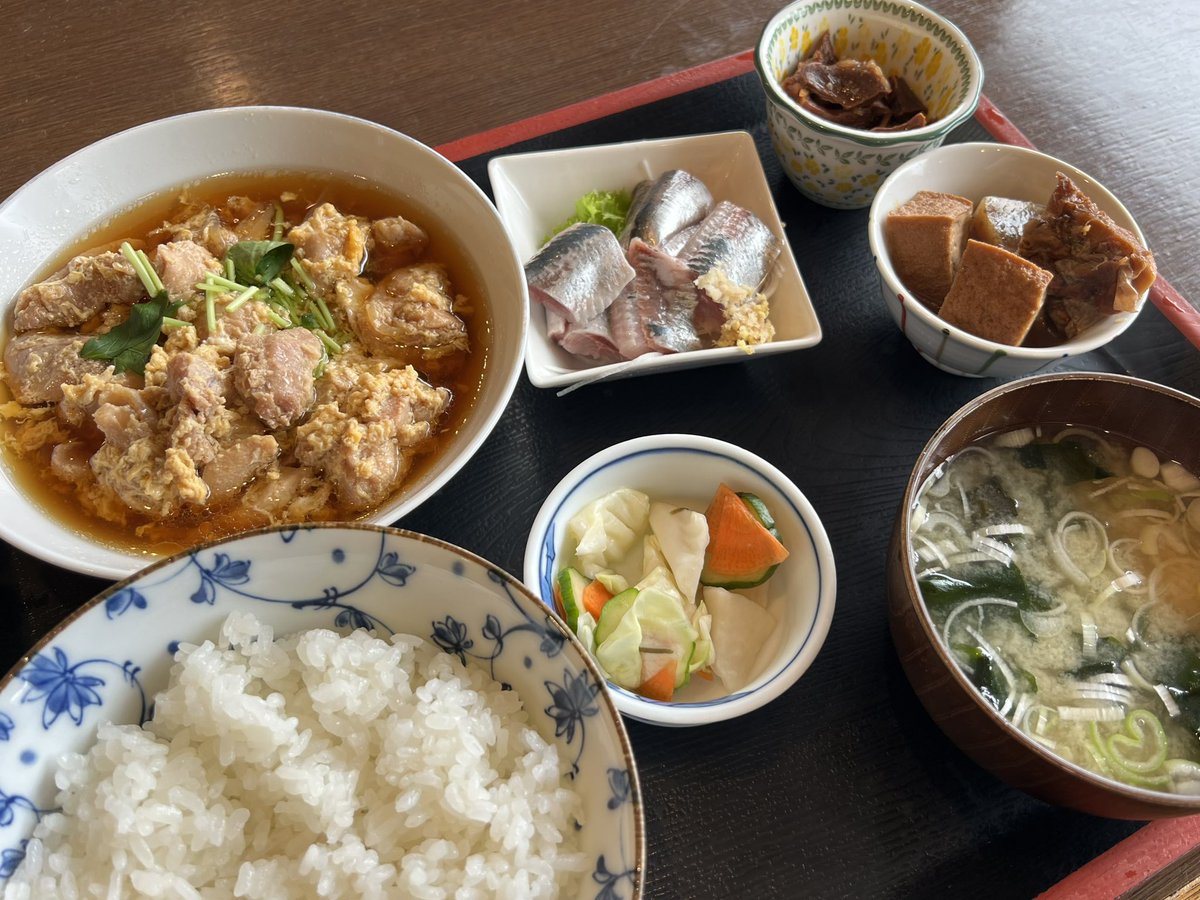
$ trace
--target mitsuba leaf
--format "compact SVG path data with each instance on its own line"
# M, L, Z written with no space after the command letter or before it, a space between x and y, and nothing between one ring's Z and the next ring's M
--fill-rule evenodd
M111 362L117 374L129 371L142 374L152 350L161 334L163 317L174 313L181 304L171 302L164 291L146 302L134 304L126 321L107 332L96 336L87 341L79 351L81 357L94 360Z
M240 241L229 248L226 255L233 262L236 279L243 284L266 283L278 276L289 263L296 247L291 243L279 241Z

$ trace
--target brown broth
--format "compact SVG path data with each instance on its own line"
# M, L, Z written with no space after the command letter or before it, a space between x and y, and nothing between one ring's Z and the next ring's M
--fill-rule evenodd
M275 202L284 191L298 195L299 200L283 204L288 222L299 222L305 209L323 202L332 202L340 211L372 218L400 215L421 226L430 238L424 259L444 264L456 292L472 299L473 313L463 316L472 349L461 369L441 380L422 370L428 382L451 389L454 399L426 451L416 457L400 488L386 503L401 495L436 464L472 416L491 357L492 325L482 277L458 238L448 228L408 198L388 191L361 178L319 173L273 173L262 175L219 175L163 193L119 214L50 260L33 281L45 280L78 254L125 239L142 237L165 221L176 220L182 207L181 198L221 207L229 196L242 195ZM81 508L73 487L50 475L50 446L23 458L0 446L0 458L21 491L50 516L71 529L119 550L154 557L175 553L192 546L268 523L261 514L242 507L238 498L220 508L186 508L166 521L151 519L131 511L126 525L110 522ZM348 515L332 505L309 520L367 519L374 510ZM6 385L0 381L0 402L12 399ZM14 426L6 419L0 418L0 431Z

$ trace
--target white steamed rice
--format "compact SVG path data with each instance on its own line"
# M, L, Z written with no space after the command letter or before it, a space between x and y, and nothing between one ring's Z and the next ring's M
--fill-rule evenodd
M161 897L166 898L414 898L555 897L576 882L586 863L576 846L576 820L582 817L578 795L568 788L557 752L530 727L516 692L503 690L490 676L414 636L378 637L316 630L273 641L271 629L249 614L230 614L222 629L220 645L183 646L147 727L104 725L87 755L66 755L56 776L62 812L44 816L27 848L26 858L6 886L5 898Z

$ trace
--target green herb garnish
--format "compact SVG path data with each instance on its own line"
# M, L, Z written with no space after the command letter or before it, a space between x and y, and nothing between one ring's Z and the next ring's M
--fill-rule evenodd
M240 241L229 248L226 256L227 260L232 260L236 279L243 284L254 283L267 284L277 277L291 261L295 248L293 244L281 241Z
M181 304L171 302L165 291L148 301L133 305L127 320L104 334L97 335L86 342L80 350L80 356L88 359L111 362L117 374L127 371L142 374L151 353L161 333L165 317L176 311Z
M127 371L143 374L146 363L162 331L165 322L182 304L178 302L171 302L163 284L143 250L135 251L128 242L122 242L120 251L134 269L150 297L149 301L134 304L126 321L103 333L89 339L78 352L80 356L87 359L110 362L118 375Z
M627 191L592 191L575 201L575 214L553 229L546 238L547 241L556 234L577 223L584 222L601 225L608 228L618 236L624 227L631 203L631 197Z

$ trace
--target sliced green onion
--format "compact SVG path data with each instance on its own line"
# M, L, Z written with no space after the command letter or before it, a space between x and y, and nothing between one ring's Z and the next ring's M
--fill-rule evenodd
M274 216L273 241L279 241L282 237L284 223L282 206L278 203L274 203L275 211Z
M276 277L269 282L269 285L288 297L294 297L296 294L295 290L280 277Z
M133 268L146 291L151 297L155 297L158 292L155 285L155 279L146 270L146 264L141 256L132 247L128 241L123 241L120 246L120 251Z
M245 289L234 298L231 302L226 305L225 310L226 313L234 312L242 306L258 292L259 288L253 286Z
M317 307L328 331L335 331L335 323L329 309L323 299L319 295L315 295L311 298L314 300Z
M306 289L311 292L316 291L316 285L297 258L293 256L290 261L291 266Z
M154 296L165 291L165 287L161 279L146 253L140 249L135 252L142 261L151 280L155 287Z
M316 329L312 332L322 341L328 352L335 355L341 352L342 347L321 329Z
M237 291L241 291L245 290L247 286L239 283L235 280L229 279L215 273L210 273L205 280L214 284L222 286L229 290Z

